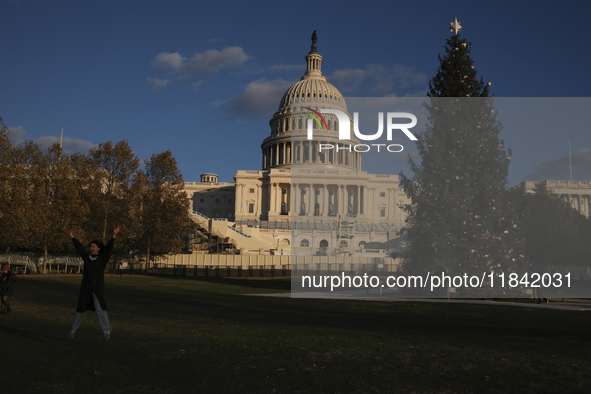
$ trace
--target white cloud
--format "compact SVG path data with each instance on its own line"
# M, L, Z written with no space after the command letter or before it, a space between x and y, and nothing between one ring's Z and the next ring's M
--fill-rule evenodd
M344 69L340 70L336 70L331 74L327 78L332 85L338 86L339 91L342 93L349 93L353 91L357 90L360 85L365 79L367 74L365 70L359 69Z
M240 47L229 47L219 51L214 49L208 50L202 53L195 53L191 59L184 65L184 73L189 74L205 74L217 71L224 67L230 68L234 68L239 66L246 62L249 58Z
M200 53L195 53L189 60L177 52L171 53L167 52L163 52L155 56L152 62L152 68L158 70L170 71L167 79L148 77L147 79L149 87L155 90L159 90L164 88L169 85L171 81L179 81L195 77L203 77L217 72L224 68L229 69L236 68L242 65L250 58L241 47L227 47L220 51L215 49L211 49ZM197 89L204 81L199 81L195 83L188 83L193 89ZM174 77L171 80L171 73Z
M155 90L159 90L167 86L169 81L157 78L155 78L147 77L147 81L148 85L150 88Z
M88 150L95 146L94 143L80 139L75 139L67 137L64 137L62 143L63 154L70 155L73 153L80 152L86 154ZM16 146L24 142L26 133L23 126L16 127L9 127L9 140L12 146ZM47 152L47 150L51 145L60 143L60 137L54 136L42 136L33 140L40 148L43 152Z
M155 58L152 63L152 68L159 69L168 69L170 68L175 69L179 69L182 65L184 59L178 52L172 53L165 52L158 54Z
M395 64L391 66L387 66L376 64L369 64L365 68L336 70L331 74L327 76L328 81L338 87L339 91L345 95L356 96L372 96L376 97L387 96L402 96L409 95L409 89L424 89L428 80L428 76L409 67L402 65Z
M190 84L191 88L196 91L204 82L203 80Z
M534 165L525 178L528 180L535 180L539 181L546 180L570 180L569 156L564 156L557 159L549 161L541 161ZM573 180L591 180L591 148L584 148L572 154L572 168Z
M251 119L270 119L274 113L278 109L278 105L284 93L293 83L282 79L270 81L260 79L250 83L240 95L224 103L227 107L230 114L236 117ZM220 106L221 102L214 102L213 105Z
M9 132L8 136L10 144L13 146L15 146L19 144L24 141L24 136L26 133L23 126L20 126L16 127L9 127Z
M63 153L67 155L78 152L85 154L87 154L89 150L95 146L95 144L81 139L75 139L67 137L64 137L62 143ZM50 136L45 136L37 138L33 141L37 143L43 152L46 152L51 145L60 143L60 137Z

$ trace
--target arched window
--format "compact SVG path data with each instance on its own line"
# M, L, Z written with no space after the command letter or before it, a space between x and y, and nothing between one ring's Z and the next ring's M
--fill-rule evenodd
M301 247L309 247L309 241L307 239L303 239L300 244Z
M319 247L323 248L327 248L328 246L328 241L326 240L321 240L319 244Z
M289 246L290 244L290 243L289 239L285 238L280 241L280 244L284 246Z
M343 247L348 247L348 242L345 240L341 240L340 242L340 246Z
M365 241L360 241L358 245L360 247L364 247L366 243Z

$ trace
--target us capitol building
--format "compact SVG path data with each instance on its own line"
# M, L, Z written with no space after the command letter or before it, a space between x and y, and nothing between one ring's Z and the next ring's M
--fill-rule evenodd
M201 174L201 182L187 182L184 187L191 203L191 218L211 233L230 241L243 252L250 250L256 252L275 250L291 254L312 254L319 250L327 254L349 253L355 255L363 255L365 245L371 243L385 249L396 245L399 230L405 225L405 214L399 205L410 203L409 199L399 187L398 175L383 175L369 174L363 171L361 153L343 147L358 145L358 139L340 140L336 115L324 114L327 127L313 127L314 140L307 138L307 123L312 122L309 113L323 109L336 109L346 113L351 121L344 98L337 88L327 82L321 71L322 56L317 51L315 31L311 49L306 58L307 70L300 80L287 90L280 101L278 110L270 120L271 134L262 141L262 170L237 170L233 182L218 182L216 174ZM524 182L519 185L526 193L557 193L587 218L591 216L591 182L575 181L548 181L540 182ZM321 144L335 147L324 151L320 150Z
M306 58L307 70L300 80L286 91L279 104L279 108L270 121L271 134L262 141L262 170L237 170L234 182L218 182L216 174L202 174L200 182L187 182L185 188L191 203L192 218L204 226L207 219L210 229L220 235L232 238L238 248L263 249L275 249L293 252L294 248L306 253L307 248L323 248L327 250L359 250L365 243L384 242L395 239L398 231L405 224L405 214L398 204L406 204L410 201L399 187L398 175L383 175L369 174L363 171L361 154L350 147L360 143L354 136L349 140L339 140L337 117L332 114L324 114L327 127L321 128L314 124L314 140L307 139L307 126L310 110L335 109L345 112L352 123L343 95L321 73L322 56L318 53L315 32L311 49ZM320 150L320 144L331 144L335 149Z

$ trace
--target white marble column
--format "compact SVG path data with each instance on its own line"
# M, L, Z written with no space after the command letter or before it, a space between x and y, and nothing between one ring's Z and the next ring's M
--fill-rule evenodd
M288 144L290 143L286 141L284 144L284 164L289 164L290 160L289 153L289 149Z
M315 190L313 189L313 185L311 182L308 188L308 195L309 193L308 200L309 202L306 213L307 216L313 216L314 212L314 198Z
M276 192L275 183L270 183L270 198L269 203L270 209L270 213L275 213L276 197Z
M281 189L278 183L276 183L274 184L275 194L275 200L274 205L275 203L274 211L279 214L281 213L281 208L280 204L281 196Z
M287 151L287 156L286 154L287 159L287 163L290 164L292 163L291 142L287 142L289 143L286 143Z
M292 211L294 208L292 205L292 198L291 194L293 191L293 187L292 189L291 185L290 183L286 190L285 200L286 208L286 214L291 217Z
M328 196L328 189L326 184L323 185L322 195L323 203L320 205L319 210L320 215L325 216L323 217L328 216L328 205L329 201Z
M261 184L257 184L255 189L256 193L256 203L254 212L256 216L256 219L259 220L261 215L262 209L262 188Z
M362 215L365 217L367 217L367 212L368 203L367 198L368 200L367 193L367 186L363 186L362 189Z
M292 207L293 213L294 211L294 216L299 216L301 213L301 190L299 190L299 186L296 182L292 184L291 192L295 194L289 199L294 203L295 207Z
M235 201L235 212L237 213L241 213L243 212L242 208L244 197L243 198L244 190L244 185L242 184L238 186L237 197Z
M374 187L368 189L368 214L373 217L375 214L375 196L376 192Z
M356 204L356 210L355 214L358 216L362 215L361 214L361 193L361 189L360 185L357 185L357 194L356 199L357 197Z
M392 195L393 193L391 188L388 188L387 191L387 204L386 208L387 212L386 217L387 215L387 219L391 219L393 218L392 205Z

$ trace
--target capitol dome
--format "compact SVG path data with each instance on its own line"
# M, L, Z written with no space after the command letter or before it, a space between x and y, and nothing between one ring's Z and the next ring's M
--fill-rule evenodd
M330 114L323 114L328 128L317 129L317 125L313 123L314 133L314 141L307 139L307 123L310 118L310 109L318 112L322 109L337 109L349 115L344 98L337 88L328 82L321 72L321 64L323 57L317 52L316 37L316 32L313 33L311 50L306 57L307 69L301 79L289 88L282 97L277 111L269 122L271 129L271 135L264 140L261 146L263 153L263 170L279 167L289 167L293 164L317 164L347 167L351 169L361 170L361 159L360 154L355 153L348 155L333 155L330 151L326 158L316 152L320 143L329 143L335 146L349 143L356 144L358 140L343 141L339 140L337 116Z
M279 113L291 106L301 103L308 103L315 102L329 104L333 107L346 111L346 105L342 95L337 88L330 84L322 74L321 69L322 56L317 51L314 43L310 52L306 57L307 70L304 76L296 83L289 88L281 99L278 111Z

